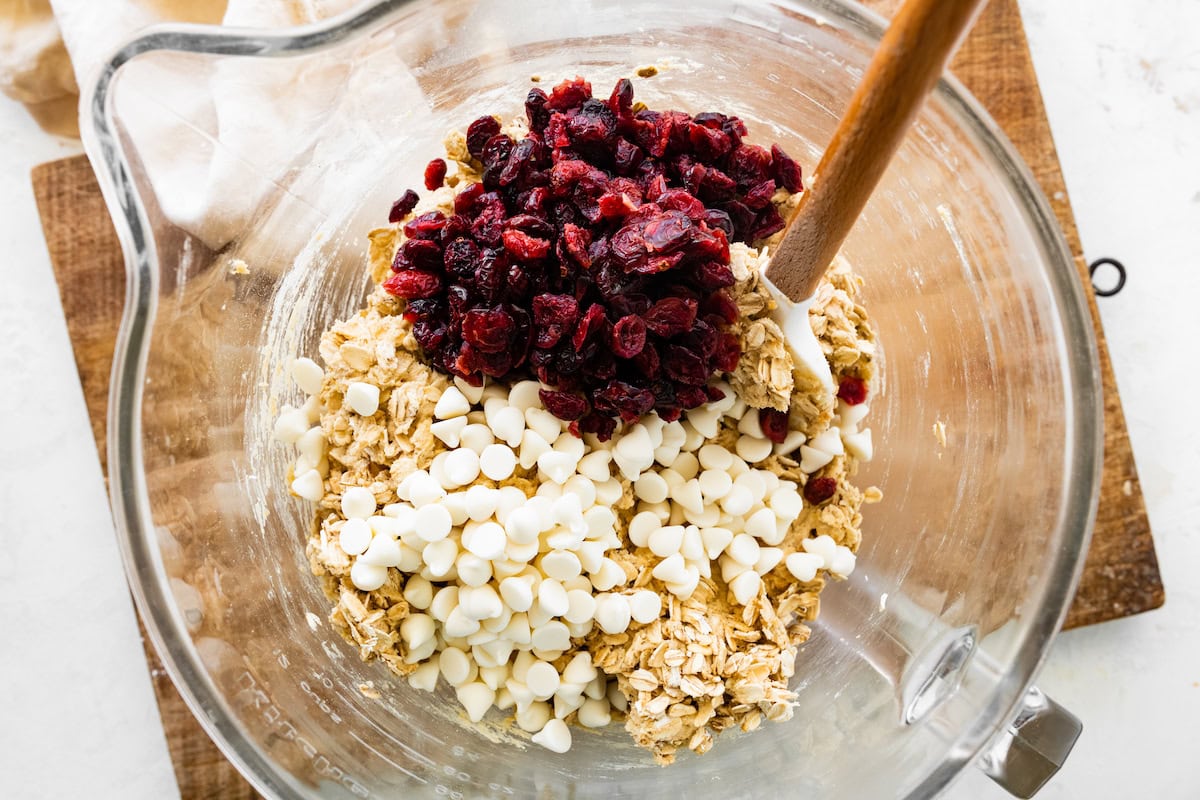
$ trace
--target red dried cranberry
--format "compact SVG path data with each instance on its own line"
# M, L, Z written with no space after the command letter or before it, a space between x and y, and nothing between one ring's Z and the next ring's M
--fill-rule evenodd
M584 102L578 113L569 118L567 125L567 132L572 144L577 148L587 148L602 147L610 144L616 135L617 121L614 112L600 100L590 99Z
M759 216L756 220L753 229L749 232L752 240L764 239L783 229L786 224L778 211L773 205L769 205Z
M573 335L572 344L577 352L583 349L585 343L597 331L602 328L607 320L604 308L599 304L593 304L588 308L579 322Z
M721 317L726 324L732 325L737 321L740 313L737 305L728 292L721 290L714 292L707 297L701 307L705 314L715 314Z
M504 166L498 177L498 181L501 186L508 186L518 179L524 173L532 169L540 148L538 140L531 135L518 143L511 151L507 158Z
M770 176L771 156L768 151L758 145L744 144L730 153L725 170L728 176L741 188L747 190L757 185Z
M584 397L572 393L539 389L539 396L546 409L557 418L568 421L577 420L584 416L589 410L589 403Z
M455 195L454 204L455 214L470 214L474 209L476 201L487 191L482 183L471 183Z
M712 292L734 285L735 280L732 270L728 265L717 261L705 261L697 265L695 269L695 282L703 291ZM736 315L733 320L729 320L730 324L736 320Z
M669 345L664 352L663 366L668 376L674 381L687 385L699 387L706 383L711 371L700 356L687 348L677 345Z
M394 202L389 213L388 219L390 223L397 223L404 219L415 207L419 199L417 194L413 190L409 189L404 192L401 197Z
M437 270L442 264L442 248L437 242L423 239L410 239L403 244L397 254L403 256L403 260L413 268L431 271Z
M418 320L413 327L413 333L418 343L424 350L429 351L438 348L445 341L447 332L445 325L440 324L426 320Z
M561 241L566 252L578 266L584 269L590 268L592 260L588 251L591 244L591 234L589 230L573 223L568 223L563 226Z
M573 326L578 319L579 310L577 301L573 296L561 294L542 294L533 298L532 304L534 323L541 326L554 325L565 327Z
M586 101L592 98L592 88L590 83L579 76L571 80L566 80L554 87L546 104L547 108L558 111L562 111L579 107Z
M773 442L778 444L783 442L787 436L789 431L788 413L769 408L761 408L759 412L759 425L766 438Z
M830 499L836 492L838 484L836 479L829 477L810 478L803 488L803 496L810 505L818 505Z
M737 369L741 354L740 343L736 335L726 332L721 334L716 351L712 357L715 368L720 372L731 373Z
M424 171L424 183L427 190L435 190L439 188L443 185L447 170L447 164L443 159L439 158L430 161Z
M473 309L465 314L462 321L462 335L464 340L481 353L498 353L507 350L515 335L516 327L513 317L501 308L492 309Z
M648 329L656 335L666 338L685 332L691 329L695 321L698 308L698 303L694 300L675 297L667 297L655 303L644 316L644 321Z
M548 96L542 89L536 87L531 89L525 102L525 108L530 130L534 132L541 133L546 127L549 121L550 113L546 108Z
M516 258L522 261L536 261L546 257L550 249L550 244L548 240L532 237L519 230L505 230L502 234L503 245L506 251Z
M479 248L472 240L464 238L459 238L448 244L444 252L443 261L445 269L452 274L461 277L473 277L480 257Z
M778 144L773 144L771 149L773 173L776 181L789 192L794 193L802 191L803 187L802 173L800 165L780 148Z
M689 140L697 155L704 161L710 163L716 162L730 152L732 148L732 144L728 135L719 130L702 125L693 124L688 127Z
M642 351L646 343L647 328L644 322L637 316L631 314L623 317L613 326L612 342L614 354L621 358L632 358Z
M854 376L844 376L840 381L837 396L848 405L854 406L863 403L867 397L868 388L866 382L859 378Z
M636 422L641 416L653 409L655 402L655 395L647 389L620 380L612 380L595 395L597 404L603 402L611 408L615 410L626 423Z
M776 190L776 185L774 179L769 179L757 185L747 192L744 199L745 204L750 208L756 210L760 210L766 207L770 202Z
M467 149L471 156L480 159L485 146L490 139L500 133L501 126L494 116L484 116L477 119L468 126L466 137Z
M584 433L591 433L597 436L599 441L605 442L611 439L616 427L616 421L612 417L592 412L578 420L574 431L575 435L580 435Z
M432 273L413 270L405 270L393 273L383 284L383 288L389 293L397 297L408 300L433 297L441 290L442 282L439 276Z
M633 357L632 362L640 374L648 378L658 378L661 370L661 361L657 350L652 343L646 342L638 354Z
M709 402L707 394L701 386L686 386L680 388L676 395L676 402L683 408L688 410L696 408Z
M446 216L440 211L432 211L420 215L406 223L403 227L404 234L411 239L437 239L446 222Z
M627 112L632 108L634 93L633 85L629 79L625 78L621 78L616 83L608 101L608 105L612 112L619 115L623 112Z

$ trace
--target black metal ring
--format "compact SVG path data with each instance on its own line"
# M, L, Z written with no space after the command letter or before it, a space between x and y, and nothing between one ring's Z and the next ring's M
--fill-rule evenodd
M1124 288L1126 281L1126 270L1123 264L1117 260L1112 258L1102 258L1092 262L1089 266L1089 272L1092 282L1093 290L1096 296L1103 297L1110 297L1116 295ZM1118 274L1118 279L1116 285L1110 289L1102 289L1096 285L1095 279L1095 275L1098 268L1106 265L1111 266L1115 268Z

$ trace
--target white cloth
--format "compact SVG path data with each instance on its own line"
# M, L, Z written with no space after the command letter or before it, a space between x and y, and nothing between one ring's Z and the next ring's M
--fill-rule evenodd
M139 70L136 62L127 67L118 96L120 115L136 145L162 210L170 220L214 249L223 247L241 232L304 142L279 140L281 130L304 131L304 125L289 126L285 123L319 113L341 77L335 73L298 70L291 64L259 64L248 72L240 62L219 63L207 78L208 86L188 86L195 69L183 64L174 73L159 60L153 68ZM219 21L226 26L273 28L316 22L349 10L361 0L230 0L227 4L210 0L51 0L81 88L89 85L89 79L122 43L150 24L173 21Z

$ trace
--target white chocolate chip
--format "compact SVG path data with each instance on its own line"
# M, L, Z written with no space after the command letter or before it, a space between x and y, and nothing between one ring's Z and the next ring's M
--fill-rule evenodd
M306 357L302 357L293 360L290 365L290 373L293 380L300 389L307 395L316 395L320 393L324 376L323 369L311 359Z
M761 576L753 570L748 570L738 575L729 582L729 588L738 604L745 606L751 602L757 595L762 584Z
M374 496L371 491L363 487L351 487L344 490L340 503L343 516L349 519L367 519L375 513L377 506Z
M434 408L434 417L443 420L464 416L471 410L471 403L459 388L451 386L446 389L438 400Z
M565 753L570 750L572 742L571 734L566 724L560 719L549 719L541 730L531 737L534 742L555 753Z
M345 393L345 403L357 414L367 417L374 415L378 411L380 400L380 390L378 386L363 382L354 382L349 384Z
M273 429L273 436L278 441L289 444L295 444L311 426L307 415L301 410L286 405L284 409L276 419Z
M319 502L324 495L324 482L319 472L315 469L311 469L298 476L293 480L290 486L292 492L304 499L313 502Z
M768 439L743 435L737 440L736 447L737 454L748 463L756 463L770 456L773 451L773 443Z
M824 560L821 556L805 552L796 552L786 556L785 563L788 570L800 582L809 582L815 579L818 570L824 566Z
M358 560L351 566L350 578L355 587L362 591L373 591L380 588L386 581L389 570L385 567L368 564Z
M464 416L431 423L430 432L449 447L454 448L459 447L461 434L468 424L468 419Z

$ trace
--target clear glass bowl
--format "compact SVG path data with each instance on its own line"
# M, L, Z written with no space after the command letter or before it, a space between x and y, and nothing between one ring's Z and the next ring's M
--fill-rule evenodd
M378 663L366 663L326 622L328 604L303 555L310 511L283 484L287 453L269 439L272 411L299 398L281 368L296 353L314 353L319 331L357 308L370 288L364 266L367 230L383 222L392 199L418 180L446 131L489 111L515 115L535 73L547 84L581 73L602 92L640 64L662 64L660 75L636 82L638 97L651 105L737 113L760 142L778 141L811 169L882 32L878 17L833 0L692 0L684 13L670 0L637 3L418 0L382 3L319 27L270 34L188 27L150 31L123 48L92 84L85 139L125 245L130 289L114 365L109 430L112 501L131 583L149 633L185 699L223 750L264 794L279 797L590 797L687 796L930 797L975 758L1000 777L1013 766L1013 740L1045 723L1033 759L1049 759L1078 729L1028 687L1072 596L1097 499L1101 418L1094 342L1076 274L1052 216L1029 173L992 122L958 84L947 78L930 101L843 250L866 281L863 297L877 327L885 364L871 418L879 453L859 480L884 487L885 501L867 509L859 570L824 594L820 622L800 656L796 718L749 734L722 735L711 753L659 768L619 728L577 735L572 752L555 756L496 724L475 729L459 718L453 702L411 690ZM1026 794L1039 780L1008 775L1009 787ZM935 440L934 423L945 423L945 445Z

